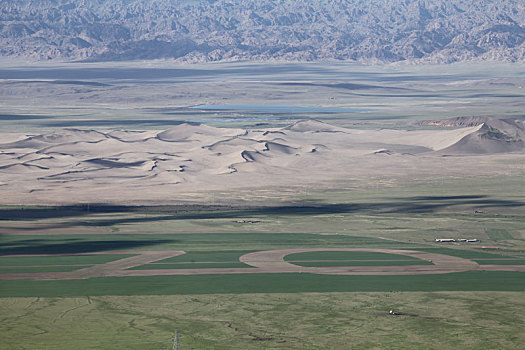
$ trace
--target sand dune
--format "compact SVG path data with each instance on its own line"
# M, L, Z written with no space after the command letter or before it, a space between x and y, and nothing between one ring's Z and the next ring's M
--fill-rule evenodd
M442 151L446 153L459 154L485 154L502 153L523 151L525 148L525 125L523 122L514 120L489 120L478 127L476 131L466 135L457 142Z
M158 133L156 137L163 141L178 142L186 140L201 140L207 136L218 137L225 137L244 134L247 132L239 129L234 129L216 128L205 125L184 123L168 130Z
M365 179L371 176L405 177L410 176L432 176L446 168L463 175L476 167L476 173L483 172L483 164L487 164L486 171L498 171L489 165L491 158L480 159L480 155L511 154L522 156L524 151L525 127L523 121L488 119L467 127L438 130L355 130L342 128L311 120L297 122L287 127L255 130L216 128L204 125L182 124L165 131L112 131L65 129L42 135L31 136L0 144L0 179L3 203L81 201L119 202L135 199L169 201L181 193L237 188L251 188L261 186L294 186L300 183L321 183L332 180ZM469 162L469 154L478 158ZM7 136L0 140L13 140Z
M348 130L327 124L319 121L313 120L302 120L284 128L284 130L288 130L296 132L301 132L318 133L325 132L329 133L330 132L337 132L346 133Z

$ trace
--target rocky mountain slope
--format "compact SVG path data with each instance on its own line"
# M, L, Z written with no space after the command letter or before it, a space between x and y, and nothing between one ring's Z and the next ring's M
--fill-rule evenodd
M189 62L236 60L348 60L366 62L391 62L407 60L440 63L477 60L525 61L525 3L521 0L319 0L315 1L305 0L135 0L0 0L0 55L38 59L95 60L161 59L166 58Z

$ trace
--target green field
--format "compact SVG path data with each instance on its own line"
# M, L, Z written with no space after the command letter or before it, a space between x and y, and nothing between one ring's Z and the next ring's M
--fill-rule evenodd
M184 250L185 254L132 268L132 270L216 268L246 268L247 272L251 267L238 261L240 256L255 251L245 249L251 247L263 250L299 248L398 248L419 250L472 259L498 259L485 261L508 261L519 260L503 253L486 252L473 249L443 248L376 238L334 234L280 233L239 233L120 234L86 235L2 236L3 245L0 250L4 255L0 261L6 264L3 269L9 268L16 272L35 272L53 269L68 271L81 268L77 266L56 266L63 265L99 264L131 256L115 254L118 250L128 251L159 250ZM160 295L226 293L258 293L337 292L371 291L525 291L525 279L521 272L492 272L470 271L438 275L367 276L347 276L304 274L262 274L175 276L113 277L74 280L52 281L26 279L22 280L0 280L0 297L44 297L123 295ZM301 266L336 266L427 265L432 263L403 255L369 252L322 252L292 253L284 259ZM64 253L111 253L106 255L28 256L13 257L14 254L52 254L60 251Z
M354 251L350 252L346 251L321 251L317 252L307 252L290 254L285 256L284 261L319 260L387 260L413 260L418 261L420 260L409 256L377 252L366 252Z
M87 265L107 263L108 262L129 257L134 255L120 254L111 254L109 255L74 255L58 256L60 255L52 256L33 256L15 257L7 255L0 258L0 267L13 266L27 266L50 265L63 265L82 264Z
M469 271L434 275L373 275L351 276L298 273L122 277L63 280L0 280L0 349L40 348L45 349L166 349L172 347L174 331L178 329L181 349L470 349L520 349L525 341L522 329L524 311L525 273L505 271ZM241 256L255 251L302 248L375 248L416 250L471 259L481 264L522 265L525 260L525 215L518 194L522 178L504 178L500 187L488 179L453 180L438 197L426 184L411 181L410 186L397 183L393 188L315 192L315 201L303 203L306 198L295 197L296 203L269 203L267 207L186 205L145 207L137 206L91 206L88 212L85 207L0 207L0 225L0 273L71 270L136 256L129 252L185 250L185 254L134 267L129 270L214 268L241 267L248 272L253 268L239 262ZM430 263L403 255L368 252L309 252L285 256L287 262L317 266L374 266ZM435 237L469 238L474 235L482 241L478 244L435 243ZM236 220L247 219L261 221L255 224L238 224ZM486 213L474 216L473 209L483 205ZM392 309L405 314L391 317L387 312ZM44 254L49 256L19 256L22 254Z
M166 264L154 264L156 263L142 265L137 267L131 268L131 270L139 270L162 269L190 269L213 268L251 268L251 266L238 262L200 262L196 263L188 263Z
M190 294L265 293L328 292L379 291L525 291L524 272L504 272L470 271L465 272L436 275L379 276L348 276L305 274L249 274L178 276L124 277L110 277L81 280L47 281L48 280L36 281L28 279L8 281L0 280L0 297L45 297L124 295L165 295Z
M421 265L433 265L431 262L397 254L393 254L374 252L328 252L310 252L290 254L284 257L284 260L296 265L307 267L325 267L348 266L398 266Z
M22 273L45 272L60 272L73 271L87 267L91 266L93 265L81 265L63 266L57 265L55 266L51 265L49 266L25 266L1 267L0 270L0 274L5 273Z
M185 254L170 258L159 261L157 262L162 263L172 263L195 262L226 262L239 261L239 257L246 254L253 252L253 250L224 250L220 251L186 251Z
M511 259L501 260L477 260L477 259L473 261L476 261L478 264L483 265L525 265L525 260L515 260Z
M421 260L419 261L400 261L402 260L384 262L386 261L347 261L341 260L339 261L290 261L292 264L307 267L326 267L349 266L399 266L422 265L434 265L430 262Z

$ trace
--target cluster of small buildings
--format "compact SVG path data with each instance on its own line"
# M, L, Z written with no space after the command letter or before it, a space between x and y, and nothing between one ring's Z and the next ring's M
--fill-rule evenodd
M466 238L456 239L442 238L438 238L434 240L437 242L444 243L456 242L460 242L473 243L479 242L479 239L476 238L472 239L464 239Z
M247 220L243 219L242 220L238 220L234 221L237 223L252 224L259 223L262 221L258 220Z

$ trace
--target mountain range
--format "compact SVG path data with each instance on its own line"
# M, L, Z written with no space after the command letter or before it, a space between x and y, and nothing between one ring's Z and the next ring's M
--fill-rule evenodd
M146 59L174 59L181 62L238 61L322 61L339 60L372 63L405 61L416 62L447 63L463 61L500 61L523 62L525 58L525 3L521 0L316 0L112 0L0 0L0 56L42 60L52 59L65 60L112 61Z

